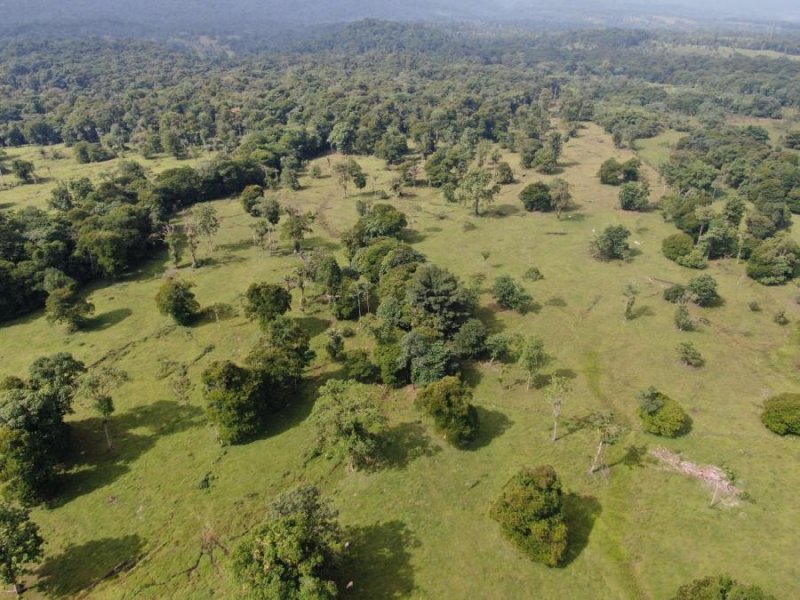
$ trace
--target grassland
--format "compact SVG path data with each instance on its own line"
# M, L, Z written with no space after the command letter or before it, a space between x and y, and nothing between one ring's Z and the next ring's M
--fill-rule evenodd
M772 393L798 389L798 287L765 288L744 277L744 266L728 260L716 263L708 270L719 282L724 306L694 310L705 322L697 333L679 333L673 325L674 306L660 299L667 282L684 282L694 274L661 257L660 241L675 229L657 213L624 213L617 208L616 189L600 185L595 175L605 158L631 156L591 125L565 146L563 177L570 181L577 206L565 219L523 212L516 195L538 175L520 169L517 156L508 155L519 182L505 187L491 210L480 219L423 187L393 202L410 216L409 242L437 263L466 278L475 273L521 276L530 265L540 267L546 279L527 285L540 307L525 316L499 310L484 293L481 314L494 330L541 335L557 359L552 367L574 378L564 414L576 422L555 445L549 442L550 414L540 389L527 392L517 367L482 364L468 370L483 429L472 448L458 451L443 443L412 407L413 390L386 392L382 403L392 422L391 465L374 473L348 473L339 465L305 457L314 434L306 418L313 405L313 389L337 370L320 352L294 408L278 417L261 440L239 447L220 449L205 421L197 381L204 366L215 359L241 359L258 337L257 327L240 316L187 328L176 327L155 312L153 299L167 265L165 256L126 278L87 290L98 314L89 331L68 335L38 314L0 328L0 375L22 373L35 357L62 349L91 364L103 361L128 371L132 380L119 391L111 427L117 447L106 452L100 420L82 406L70 418L80 450L54 506L33 513L49 542L45 560L31 581L31 597L162 598L216 598L236 596L236 587L225 568L226 554L261 517L268 498L303 480L317 483L336 504L353 543L343 582L353 581L344 598L488 598L665 599L683 582L710 573L727 572L785 598L800 597L800 540L792 533L800 517L798 441L771 435L758 421L760 403ZM530 563L503 538L487 511L505 481L522 465L553 463L565 483L572 534L569 564L556 570ZM194 273L185 265L181 274L195 282L199 302L238 305L239 296L254 280L280 282L297 260L287 253L271 257L250 244L249 218L233 198L214 203L224 219L216 255ZM301 180L306 190L281 194L281 202L320 214L307 245L328 247L342 257L336 235L357 220L353 197L344 199L333 177ZM660 469L646 458L647 450L662 444L693 461L727 466L752 499L735 507L709 506L712 493L697 482ZM689 409L694 423L690 435L670 442L641 433L635 413L637 391L653 384ZM616 411L628 432L609 453L609 477L588 474L597 434L580 425L580 418L598 409ZM631 228L638 255L626 264L598 263L587 256L592 233L617 222ZM294 314L312 334L318 350L331 319L322 305ZM696 371L679 365L674 347L682 340L692 340L709 362ZM386 188L393 174L374 158L358 158L372 179L366 190ZM173 392L175 362L185 364L194 387L185 401ZM640 290L637 319L625 323L623 289L632 281ZM777 310L786 310L794 324L783 328L771 320ZM369 344L368 335L360 331L347 347ZM749 301L759 302L762 312L750 312Z

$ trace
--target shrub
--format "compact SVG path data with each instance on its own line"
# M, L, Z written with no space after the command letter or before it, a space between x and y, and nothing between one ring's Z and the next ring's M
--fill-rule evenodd
M749 277L765 285L777 285L782 284L796 276L800 270L800 246L791 239L784 237L776 237L765 241L755 248L748 262L747 273Z
M531 267L523 274L523 279L534 282L544 279L544 276L538 267Z
M774 315L773 320L776 324L783 326L787 325L791 322L787 316L785 311L781 310Z
M498 184L505 185L514 183L514 175L510 165L506 162L501 162L497 165L497 169L495 175L495 180Z
M679 265L689 268L700 270L707 268L708 264L707 260L703 252L700 248L696 247L688 254L677 258L676 261Z
M428 385L419 394L416 401L417 406L433 419L437 431L442 434L449 443L456 445L461 445L473 440L478 430L478 415L476 409L470 404L472 394L468 387L460 381L458 377L450 376Z
M701 275L690 280L686 287L694 303L700 306L707 307L719 303L720 297L717 291L718 286L716 281L711 275Z
M674 321L677 328L681 331L690 331L694 329L694 322L692 319L688 309L684 304L680 304L676 310L674 317Z
M739 583L727 576L709 576L692 582L680 587L676 595L672 600L776 600L774 596L766 594L762 589L756 586L750 586Z
M663 296L665 300L674 304L683 302L686 298L687 294L687 287L680 284L676 284L664 290Z
M500 497L493 505L490 514L500 525L504 535L532 559L551 567L557 566L562 560L567 548L567 528L564 518L561 482L552 466L541 466L534 468L525 468L520 471L507 482Z
M800 394L794 393L785 393L768 399L764 404L764 410L761 416L761 420L766 427L775 433L782 435L791 434L796 435L800 435Z
M553 210L554 208L549 186L541 181L537 181L526 186L520 193L519 197L525 209L530 212L535 211L548 212Z
M594 257L603 260L621 260L627 258L630 253L630 248L628 242L631 232L621 224L617 226L608 226L596 239L592 241L591 250Z
M748 304L748 308L753 312L760 312L761 310L760 304L756 301L750 301Z
M638 413L643 425L644 430L649 433L660 436L674 438L685 432L689 424L689 417L677 402L664 394L652 387L640 394L640 405Z
M408 383L410 375L407 365L402 361L403 355L403 351L399 344L395 343L379 343L376 347L374 351L373 357L380 372L381 381L386 385L393 387L399 387Z
M665 238L662 242L662 252L665 257L673 261L675 261L690 254L694 248L694 241L692 237L685 233L676 233Z
M622 185L619 194L620 206L623 210L630 211L646 211L649 205L649 196L650 190L649 185L645 182L629 182Z
M236 444L247 440L259 430L263 413L263 409L257 377L251 372L228 361L212 363L202 374L203 391L207 406L207 413L209 420L216 427L219 441L223 444Z
M245 302L244 311L246 316L251 319L257 319L262 328L266 328L270 322L287 312L291 306L292 295L284 288L276 284L262 283L255 283L250 285L245 294Z
M370 384L375 383L380 380L381 375L380 370L377 365L373 364L369 359L367 352L363 350L354 350L346 353L344 363L344 369L345 377L363 383Z
M168 279L162 285L157 294L155 299L157 307L162 315L170 315L179 325L189 325L194 319L200 307L191 289L194 285L193 283L174 279Z
M344 354L344 339L341 332L336 328L331 328L326 333L326 338L325 349L330 358L335 361L340 360Z
M681 362L689 366L697 368L704 366L705 361L700 353L691 342L684 342L679 345L677 349Z
M526 312L533 300L532 296L526 292L522 286L509 276L501 276L496 279L492 288L492 295L500 306L507 309L511 309L521 313Z

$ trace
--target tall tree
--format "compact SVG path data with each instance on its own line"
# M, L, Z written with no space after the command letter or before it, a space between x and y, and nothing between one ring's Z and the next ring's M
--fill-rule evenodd
M80 393L89 400L94 410L100 415L109 451L113 449L113 444L108 426L109 420L115 409L112 392L129 379L127 372L114 367L104 366L93 370L83 377L80 386Z
M460 202L472 207L474 212L475 216L480 216L481 207L492 203L496 194L500 191L500 186L495 182L491 172L487 170L479 168L474 168L467 172L457 188L455 194L456 199Z
M527 379L526 390L530 390L531 385L537 375L553 358L546 353L543 340L538 337L532 337L523 341L519 354L519 363L527 374Z
M0 506L0 578L6 583L13 586L14 591L18 596L24 589L20 580L22 576L29 572L31 564L40 560L43 554L42 549L44 541L40 535L39 528L30 518L29 510L22 508L16 508L3 503Z
M545 393L546 397L552 408L553 423L552 442L555 443L558 439L557 434L559 421L562 414L565 401L567 396L571 390L571 386L566 378L555 374L551 379L550 384Z

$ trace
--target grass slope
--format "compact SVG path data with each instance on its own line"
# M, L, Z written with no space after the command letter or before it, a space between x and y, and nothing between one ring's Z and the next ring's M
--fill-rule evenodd
M504 188L491 211L479 219L424 187L394 202L410 215L410 240L433 261L465 278L476 273L520 277L530 265L540 267L546 279L527 286L541 307L525 316L499 310L484 293L482 315L494 330L541 335L557 360L552 367L573 378L564 416L575 420L555 445L549 442L550 412L539 389L526 392L522 374L515 366L479 365L469 371L481 420L481 436L470 450L457 451L444 444L413 408L413 390L386 393L383 404L392 421L391 465L380 472L349 474L338 464L305 458L314 433L305 419L312 407L313 389L336 371L321 352L293 409L277 418L262 440L221 450L205 421L197 381L204 366L216 359L241 360L258 337L257 326L239 317L186 329L175 327L155 312L153 299L167 264L155 260L127 278L94 287L89 294L98 314L91 330L67 336L38 314L0 328L0 375L20 373L39 355L66 349L89 363L104 361L129 371L132 379L117 395L117 412L110 423L117 449L106 452L100 420L81 406L71 418L80 450L57 504L33 514L50 543L29 597L206 598L236 596L236 587L225 568L226 554L259 519L269 498L302 480L318 483L337 505L350 534L352 559L343 577L354 584L344 598L667 598L683 582L710 573L727 572L785 598L800 597L799 539L790 533L800 517L795 491L800 483L797 440L778 438L763 428L758 419L760 402L771 393L798 389L797 287L765 288L744 277L744 266L723 260L708 270L719 280L724 306L693 311L708 321L695 333L679 333L672 323L674 307L660 298L666 282L683 282L695 274L661 257L660 242L675 229L657 213L625 213L617 209L617 189L600 185L595 175L602 161L612 156L627 158L598 127L590 126L567 144L562 161L578 207L566 218L521 212L518 191L539 176L520 169L517 156L508 156L520 181ZM504 483L520 466L553 463L565 484L572 535L568 565L556 570L531 563L503 538L487 511ZM200 303L236 302L251 281L279 281L298 260L289 255L270 257L250 245L249 219L235 199L215 202L224 219L219 249L211 262L193 273L184 265L182 275L196 282ZM697 483L649 464L645 452L658 444L684 453L689 460L728 466L753 500L734 508L709 508L710 492ZM335 235L355 221L354 198L344 199L333 177L324 177L298 193L280 192L284 203L321 212L309 244L341 251ZM668 442L641 433L635 414L637 391L652 384L682 403L695 421L689 436ZM598 409L613 409L629 427L626 436L609 452L610 477L587 474L597 438L579 419ZM592 233L617 222L629 226L638 255L629 263L599 263L587 257ZM703 370L692 370L678 364L675 347L682 340L692 340L709 362ZM300 315L320 350L330 317L321 304ZM177 399L168 361L184 363L195 386L186 402ZM625 324L623 290L630 281L640 287L639 317ZM380 160L358 158L380 190L392 179ZM786 310L795 324L782 328L771 321L776 310ZM370 343L361 331L348 347ZM750 300L759 301L762 313L749 312ZM122 564L121 574L101 580ZM464 232L467 220L477 228Z

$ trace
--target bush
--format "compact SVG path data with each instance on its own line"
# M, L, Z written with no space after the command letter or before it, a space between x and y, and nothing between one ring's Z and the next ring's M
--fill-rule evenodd
M510 166L507 162L501 162L497 165L497 169L495 175L495 181L499 184L503 185L514 184L514 175L512 170Z
M664 394L652 387L640 394L640 405L638 413L645 431L652 434L665 437L673 438L685 433L689 425L689 417L678 403Z
M558 566L565 554L567 547L567 528L564 518L561 482L552 466L541 466L534 468L525 468L520 471L507 482L500 497L493 505L490 514L500 525L504 535L532 559L551 567Z
M680 303L684 301L687 295L687 287L680 284L675 284L665 290L663 294L664 299L671 303L675 304Z
M673 261L675 261L690 254L694 248L694 241L692 237L685 233L677 233L665 238L662 242L662 252L665 257Z
M290 309L292 298L290 293L284 288L276 284L262 283L255 283L250 285L245 294L245 302L244 311L246 316L251 319L257 319L261 327L265 328L277 317L284 314Z
M630 211L646 211L649 205L649 198L650 190L649 185L645 182L630 182L622 185L619 194L620 206L623 210Z
M784 237L776 237L765 241L755 248L747 264L747 276L765 285L777 285L782 284L796 276L800 270L800 246L791 239Z
M195 284L175 279L168 279L162 285L157 294L155 299L157 307L162 315L169 315L180 325L190 325L195 318L200 306L191 290Z
M525 209L530 212L535 211L548 212L553 210L554 208L549 186L540 181L527 185L520 193L519 197Z
M428 385L419 393L416 402L417 406L433 419L437 431L442 434L449 443L456 445L462 445L474 439L478 429L478 415L476 409L470 404L472 394L468 387L460 381L458 377L450 376Z
M773 320L776 324L783 326L787 325L791 322L787 316L785 311L781 310L774 315Z
M344 340L340 331L336 328L331 328L326 333L325 351L332 360L337 361L341 359L344 355Z
M374 351L373 357L380 372L381 381L386 385L393 387L400 387L409 383L410 374L407 365L402 361L403 355L403 351L399 344L395 343L379 343Z
M709 576L692 582L680 587L676 595L672 600L776 600L774 596L766 594L762 589L756 586L749 586L739 583L727 576Z
M367 353L363 350L354 350L346 353L344 363L344 373L346 378L367 384L373 384L379 381L381 377L380 369L370 361Z
M492 288L492 295L500 306L507 309L511 309L521 313L526 312L533 300L532 296L526 292L522 286L509 276L501 276L496 279Z
M677 349L681 362L689 366L697 368L704 366L705 361L700 353L691 342L684 342L679 345Z
M681 331L692 331L694 328L694 322L692 319L688 309L684 304L680 304L676 310L674 317L674 321L677 328Z
M259 431L263 414L259 383L253 373L228 361L212 363L202 374L203 392L207 407L208 420L216 427L219 441L223 444L236 444L245 441Z
M676 262L680 265L688 268L700 270L707 268L708 264L707 260L703 252L700 248L696 247L688 254L677 258Z
M603 260L621 260L627 258L630 253L630 248L627 240L632 233L622 225L616 226L609 226L591 243L591 250L594 257Z
M717 291L718 286L716 281L711 275L701 275L690 280L686 287L687 291L690 295L693 302L698 305L704 307L712 306L720 301L720 297Z
M544 276L538 267L531 267L523 274L523 279L534 282L544 279Z
M761 420L766 427L775 433L782 435L791 434L796 435L800 435L800 394L796 393L785 393L768 399L764 404L764 410L761 416Z

